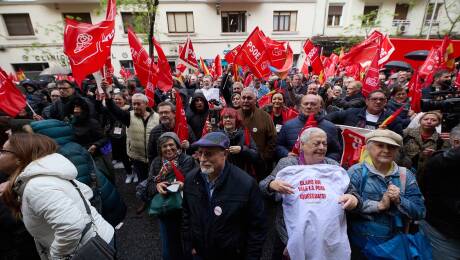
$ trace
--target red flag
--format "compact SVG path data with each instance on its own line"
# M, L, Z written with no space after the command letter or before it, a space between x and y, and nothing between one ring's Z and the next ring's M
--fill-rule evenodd
M262 79L267 79L271 73L269 67L269 58L266 47L265 42L267 41L265 36L261 30L257 26L246 40L242 46L237 56L233 62L242 66L246 65L251 70L255 77Z
M187 37L187 39L179 54L178 60L178 64L179 63L183 64L191 69L198 70L198 61L197 63L195 52L190 37Z
M284 48L284 44L282 45L278 45L272 49L269 49L269 53L271 53L270 58L270 70L276 74L281 78L279 79L285 79L287 76L290 69L292 68L293 64L293 52L289 44L288 43L285 49L281 49L281 47Z
M100 72L104 80L108 82L108 84L113 84L113 75L114 69L111 62L111 57L109 56L111 55L107 56L106 62L102 68L101 67Z
M408 84L408 96L410 99L410 106L413 111L417 113L421 112L421 105L422 89L422 85L420 81L419 73L415 70L414 73L411 79Z
M121 77L126 81L132 76L130 70L126 69L124 66L122 66L119 73L120 73Z
M460 70L458 70L456 75L456 79L454 83L454 84L458 90L459 88L460 90Z
M368 69L363 81L362 93L364 97L366 97L373 91L379 89L379 67L378 62L380 55L380 51L378 48L375 54L371 64L369 68Z
M116 0L109 0L107 4L106 15L106 19L107 21L111 21L115 20L116 12Z
M26 104L26 100L24 96L18 88L14 84L11 79L5 71L0 67L0 100L2 100L0 103L0 110L1 110L10 116L13 117L17 116L18 113L25 108Z
M321 78L321 76L324 76L324 70L322 62L320 58L319 52L318 48L314 46L312 42L309 40L307 40L304 45L303 48L305 52L310 64L312 68L312 72L315 74L320 76L320 82L324 81L324 78Z
M222 76L223 72L222 68L221 59L219 55L218 54L215 58L213 66L214 76L215 80L216 79L221 76Z
M439 47L433 47L427 57L423 64L419 68L419 72L420 76L425 77L429 76L428 75L433 73L440 67L441 63L441 52Z
M388 36L384 36L381 41L380 54L379 65L383 64L384 63L389 59L391 55L395 50L395 48Z
M441 51L442 65L451 71L453 70L455 66L455 62L454 49L453 44L448 35L446 35L443 40L440 50Z
M248 148L250 145L251 135L249 129L250 128L245 127L244 130L244 146L245 144Z
M318 122L316 121L314 117L314 113L311 113L308 118L300 132L294 145L291 152L298 155L300 151L300 138L303 132L307 129L312 127L316 127L318 126Z
M183 104L182 99L179 92L175 90L176 111L175 118L176 118L174 131L178 136L180 140L181 141L188 140L188 127L184 109L183 108Z
M341 167L348 168L355 164L359 162L360 157L362 148L365 143L365 137L360 134L353 131L349 129L345 129L342 131L342 135L344 147L342 156L341 161Z
M300 72L304 75L308 75L309 73L309 64L308 57L305 57L304 61L300 70Z
M363 67L367 67L371 63L372 59L375 55L376 48L379 48L383 35L376 33L372 34L366 39L362 42L352 47L342 58L341 63L345 65L350 65L355 63L359 64Z
M114 36L114 21L103 21L97 24L93 25L85 23L80 23L72 19L66 19L66 23L64 33L64 53L68 56L74 78L79 85L87 75L97 71L104 66L106 59L110 54L110 50Z
M146 50L143 47L141 41L137 37L135 33L130 29L128 29L128 39L130 47L133 62L136 74L142 86L147 86L147 84L149 77L150 63L153 62Z
M326 66L324 72L326 80L327 79L331 77L334 77L336 73L337 67L339 60L339 56L333 53L332 53L329 58L328 61L329 64Z
M153 43L157 52L158 58L157 64L159 72L158 73L158 87L161 91L165 92L169 91L172 87L173 83L171 68L167 59L161 47L157 41L153 38Z
M148 75L148 80L146 85L145 86L145 95L146 95L148 99L148 103L149 107L153 107L155 104L154 98L155 94L155 89L158 84L159 74L159 69L157 65L151 59Z
M245 86L243 87L248 87L250 85L254 78L252 74L248 74L244 80L243 85Z
M239 45L237 46L229 52L226 54L225 55L225 59L229 64L234 62L235 57L237 56L241 48L241 45Z

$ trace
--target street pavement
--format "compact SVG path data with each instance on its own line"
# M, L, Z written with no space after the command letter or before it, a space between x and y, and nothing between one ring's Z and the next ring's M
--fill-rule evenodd
M142 260L146 259L153 260L161 260L161 243L159 229L159 222L157 218L150 216L145 212L139 215L135 214L140 202L135 196L135 187L138 183L125 184L125 180L124 169L116 169L116 185L127 207L127 215L120 229L116 231L116 236L117 258L120 260ZM271 224L267 240L264 246L262 260L270 260L273 246L273 239L276 232ZM268 207L269 223L274 223L274 209L271 203Z

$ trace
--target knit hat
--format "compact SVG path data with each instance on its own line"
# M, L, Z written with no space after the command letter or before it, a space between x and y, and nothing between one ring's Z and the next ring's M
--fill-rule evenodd
M161 134L158 140L158 149L160 149L160 148L164 143L170 139L173 139L179 149L180 147L180 141L176 133L172 132L166 132L162 134Z

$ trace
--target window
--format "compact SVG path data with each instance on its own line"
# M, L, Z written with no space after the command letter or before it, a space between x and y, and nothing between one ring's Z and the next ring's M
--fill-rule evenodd
M222 32L246 32L246 14L243 10L239 12L221 12Z
M141 33L147 33L149 26L149 18L147 13L145 12L121 12L121 15L123 24L124 32L128 34L128 28L136 29L135 30L136 32Z
M273 31L296 31L297 15L297 11L275 11L273 17Z
M12 36L17 36L34 35L34 33L29 14L2 14L9 35Z
M134 73L134 68L133 61L131 60L120 60L119 63L120 61L120 66L123 67L128 70L134 75L135 71Z
M327 25L330 26L340 26L341 22L343 7L342 5L330 5L329 8L328 12L328 16Z
M430 24L431 18L433 14L434 4L435 3L430 3L428 6L425 18L425 24L428 25ZM436 9L434 13L433 20L433 25L436 25L440 23L436 20L438 20L438 16L440 8L441 8L442 4L438 3L436 6Z
M193 13L191 12L167 12L167 16L168 30L169 33L193 33L194 31L194 26Z
M92 23L91 18L91 17L90 13L63 13L63 17L66 18L77 20L77 21L87 23Z
M32 79L37 79L39 78L39 74L45 69L49 67L48 63L20 63L18 64L11 64L16 72L20 70L23 70L27 78Z
M379 7L380 6L365 6L364 9L363 16L362 25L367 26L374 25L376 21L378 13Z
M393 20L407 20L408 11L409 9L409 5L407 4L396 4L394 18L393 16Z

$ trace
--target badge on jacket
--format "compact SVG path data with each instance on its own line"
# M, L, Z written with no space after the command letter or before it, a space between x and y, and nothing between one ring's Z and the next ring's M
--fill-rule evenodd
M222 208L220 206L216 206L214 209L214 212L216 216L220 216L222 213Z

